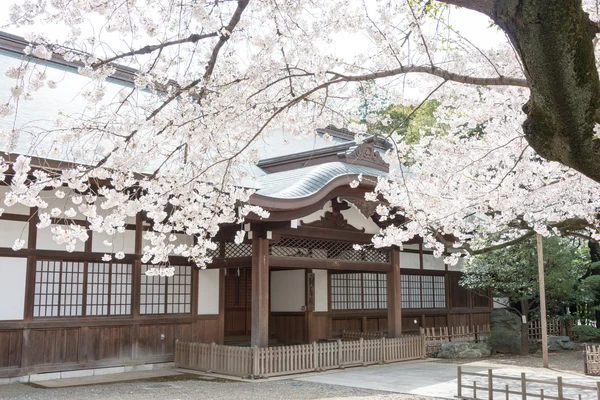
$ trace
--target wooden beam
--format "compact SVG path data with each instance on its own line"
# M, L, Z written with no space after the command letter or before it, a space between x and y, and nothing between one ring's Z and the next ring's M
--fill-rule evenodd
M226 288L225 281L225 269L219 269L219 280L218 309L219 307L217 322L217 344L224 344L225 330L225 292Z
M402 322L401 299L401 294L400 255L398 251L392 250L390 255L391 261L391 268L387 273L387 307L388 329L388 338L396 338L402 336Z
M390 269L390 264L386 263L369 262L361 261L334 260L293 257L280 257L272 256L268 258L270 266L285 268L302 269L306 268L315 269L359 271L370 272L388 272Z
M269 313L269 269L268 240L261 238L254 238L252 244L252 308L251 313L252 317L251 332L251 346L266 347L268 346L269 329L268 325Z

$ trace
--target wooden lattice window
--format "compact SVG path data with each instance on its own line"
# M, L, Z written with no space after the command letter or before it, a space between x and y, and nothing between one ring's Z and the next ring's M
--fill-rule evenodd
M192 266L174 266L175 272L172 277L148 276L144 272L153 266L143 265L142 270L140 304L140 314L184 314L191 313Z
M377 309L387 309L386 275L381 273L336 273L331 275L331 298L332 310L354 310Z
M131 293L132 265L128 264L108 263L89 263L88 270L86 305L86 315L127 315L131 314Z
M446 308L445 276L417 275L401 275L401 290L402 308L410 309L419 308Z
M131 314L131 288L132 268L131 264L78 262L50 260L38 260L36 264L33 317L66 317L127 315Z
M82 262L71 262L61 261L39 260L36 264L36 276L34 294L34 302L33 317L42 317L81 316L83 312L83 299L84 287L83 282L85 274L85 264Z
M402 308L421 308L421 298L420 275L401 275L401 286Z

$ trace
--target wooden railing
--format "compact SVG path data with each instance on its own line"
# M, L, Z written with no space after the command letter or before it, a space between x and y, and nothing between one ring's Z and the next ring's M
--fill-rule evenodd
M563 377L557 377L555 381L543 380L536 378L527 378L526 373L521 373L519 377L493 374L492 369L488 369L487 373L464 372L459 365L457 372L457 398L461 399L482 400L491 400L495 398L512 399L514 394L524 400L530 399L573 400L583 400L600 399L600 382L595 382L595 385L584 385L564 382ZM500 397L495 397L493 393L500 393ZM472 376L471 380L463 378Z
M586 375L600 375L600 346L596 345L585 345L584 350L584 371Z
M427 356L432 356L438 353L443 344L453 342L474 342L476 343L484 341L488 339L490 334L490 325L483 325L481 326L466 326L435 328L421 328L420 332L425 338Z
M307 344L301 345L260 348L256 347L241 347L202 343L185 342L177 341L175 347L175 363L177 367L198 370L248 378L269 377L355 366L411 360L425 357L425 347L424 336L403 336L405 337L388 339L383 337L379 339L367 340L361 338L356 341L341 341Z

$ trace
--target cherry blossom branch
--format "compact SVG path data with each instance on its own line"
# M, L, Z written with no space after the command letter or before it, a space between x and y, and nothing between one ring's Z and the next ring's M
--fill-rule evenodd
M449 81L453 81L459 83L483 86L509 86L528 87L527 79L503 76L495 77L477 77L459 74L442 69L435 66L426 66L408 65L392 69L383 71L360 75L347 75L333 71L327 71L327 73L332 74L335 78L339 78L345 81L352 82L372 80L411 73L423 73L435 76Z
M193 34L185 38L166 42L154 45L148 45L136 50L134 50L124 53L119 54L92 64L92 68L97 68L103 65L109 64L120 59L137 55L149 54L157 50L161 50L167 47L187 43L194 43L207 38L216 37L220 34L217 32L212 32L207 34Z

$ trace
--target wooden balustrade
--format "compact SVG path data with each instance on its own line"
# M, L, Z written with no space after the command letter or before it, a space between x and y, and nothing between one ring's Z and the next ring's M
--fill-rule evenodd
M242 347L177 341L175 347L175 363L178 367L249 378L268 377L364 365L411 360L425 357L425 339L422 335L388 339L384 338L367 340L361 338L356 341L315 342L311 344L260 348L256 347Z

